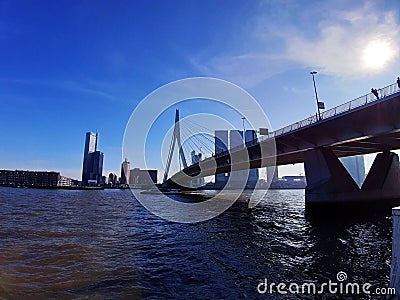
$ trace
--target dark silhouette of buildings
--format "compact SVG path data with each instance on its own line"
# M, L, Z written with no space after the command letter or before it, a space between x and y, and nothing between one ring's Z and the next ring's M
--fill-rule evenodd
M98 137L98 133L87 132L86 135L84 153L82 175L82 185L85 186L93 185L96 186L104 184L102 175L104 154L100 151L97 150Z
M117 175L113 173L109 173L108 180L108 184L110 187L114 187L118 185L119 185L119 183Z
M17 186L25 187L58 187L61 177L59 172L35 171L11 170L0 170L0 185L5 186L19 187Z
M157 183L157 170L142 170L138 168L134 168L133 170L130 170L130 176L129 183L132 185L137 185L150 186Z

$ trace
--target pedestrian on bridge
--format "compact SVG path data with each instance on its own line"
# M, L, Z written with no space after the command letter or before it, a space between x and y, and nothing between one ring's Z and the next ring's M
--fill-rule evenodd
M379 99L378 91L376 89L372 88L371 87L371 92L374 94L377 99Z
M397 83L399 90L400 88L400 77L397 77Z

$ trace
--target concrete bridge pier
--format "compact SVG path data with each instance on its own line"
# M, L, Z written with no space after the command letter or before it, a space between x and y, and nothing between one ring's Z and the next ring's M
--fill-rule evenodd
M307 181L307 185L305 194L306 208L307 213L315 211L321 212L324 211L328 213L333 210L345 212L352 208L374 211L378 208L387 208L400 203L400 177L399 158L397 154L388 151L377 154L372 166L361 188L356 183L340 161L330 149L321 147L316 149L308 150L305 154L305 170Z

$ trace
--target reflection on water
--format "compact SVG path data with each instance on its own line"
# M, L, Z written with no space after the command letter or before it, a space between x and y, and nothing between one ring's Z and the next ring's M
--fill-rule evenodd
M251 212L246 209L245 203L237 203L222 215L209 221L196 224L180 224L164 221L145 210L133 197L129 191L112 190L96 191L70 191L0 188L0 297L17 299L22 297L91 298L103 299L118 298L150 298L203 299L232 298L264 299L278 297L278 295L259 295L256 289L259 282L265 278L272 282L325 282L330 279L334 280L338 271L345 271L352 282L369 282L375 286L387 287L390 269L391 219L384 215L355 219L338 217L330 220L309 221L304 218L304 190L269 191L266 197ZM314 299L310 295L301 297L308 299ZM150 195L157 201L157 195Z

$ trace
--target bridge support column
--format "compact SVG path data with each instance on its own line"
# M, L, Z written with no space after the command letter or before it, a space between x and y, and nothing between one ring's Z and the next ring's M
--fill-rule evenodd
M370 171L360 189L356 183L337 157L335 155L332 150L325 148L311 149L305 153L305 169L307 181L306 194L306 209L309 213L314 210L330 212L332 209L344 211L351 207L355 207L373 211L377 207L390 206L400 202L400 176L399 159L397 154L390 152L379 153L376 157Z

